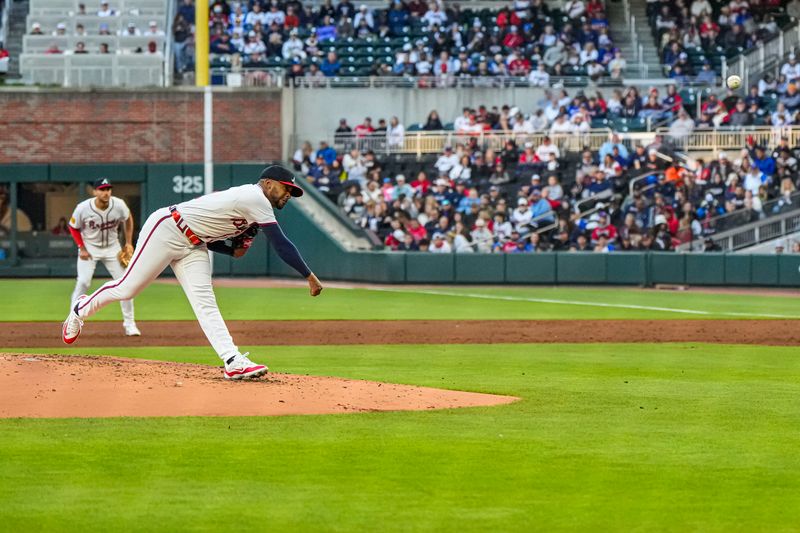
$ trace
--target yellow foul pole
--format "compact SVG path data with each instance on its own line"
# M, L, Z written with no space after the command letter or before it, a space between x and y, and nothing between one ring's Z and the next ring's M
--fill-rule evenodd
M196 86L204 87L209 85L209 26L208 22L209 12L208 0L196 0L195 5L195 72Z

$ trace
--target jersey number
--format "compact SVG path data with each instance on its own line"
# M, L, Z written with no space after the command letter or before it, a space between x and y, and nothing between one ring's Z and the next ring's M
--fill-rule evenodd
M185 193L196 193L198 194L204 192L204 180L202 176L173 176L173 192L178 194Z

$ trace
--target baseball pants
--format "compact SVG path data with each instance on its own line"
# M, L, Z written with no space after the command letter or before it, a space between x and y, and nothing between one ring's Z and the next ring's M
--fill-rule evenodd
M214 349L223 361L239 353L219 311L213 290L211 276L211 263L206 245L193 246L179 229L167 208L162 208L153 213L145 222L140 232L135 252L129 265L120 279L108 282L88 297L79 307L78 313L81 318L88 318L112 302L132 299L154 280L167 266L171 266L191 305L203 331Z
M117 258L117 254L121 248L113 249L105 255L99 256L92 255L92 258L87 260L77 259L77 282L70 301L74 303L80 295L87 293L90 285L98 262L102 262L114 280L118 279L124 274L124 269L120 264ZM135 325L134 314L134 307L133 300L124 300L120 301L123 318L123 326Z

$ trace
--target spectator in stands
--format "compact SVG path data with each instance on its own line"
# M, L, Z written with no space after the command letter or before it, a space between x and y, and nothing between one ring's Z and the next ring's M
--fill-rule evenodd
M75 36L80 37L84 37L88 35L88 33L85 29L84 25L80 23L77 23L75 28L74 35Z
M787 62L782 65L780 72L782 76L785 76L787 81L792 81L800 77L800 63L797 62L797 56L793 53L791 53Z
M184 17L184 10L182 9L176 16L173 22L173 46L175 62L175 69L179 74L184 72L190 63L192 62L187 49L190 43L191 31L190 25ZM192 0L185 0L191 4ZM182 8L188 4L183 3ZM192 14L194 9L192 4Z
M739 99L736 103L734 108L730 113L728 117L728 125L735 127L740 127L752 125L753 121L753 117L746 108L746 104L743 99Z
M31 30L30 35L44 35L41 28L41 24L37 22L34 22L31 27Z
M617 133L612 133L611 138L602 145L599 151L599 156L602 160L607 155L611 155L615 147L617 149L619 154L624 158L628 158L628 151L624 144L623 145L620 138Z
M245 16L244 21L244 25L252 28L258 23L263 26L265 22L264 15L261 4L260 2L254 2L251 9Z
M669 129L669 135L675 140L685 140L694 131L695 125L694 121L689 116L687 112L682 107L678 113L678 117L671 125Z
M236 53L239 51L231 41L230 36L226 33L222 33L219 38L211 42L210 47L210 52L216 54L231 54ZM253 47L250 47L245 49L247 49L251 55L256 53Z
M531 85L537 87L549 87L550 81L550 74L546 71L544 62L539 62L536 69L531 72L528 79Z
M163 30L159 29L156 21L150 21L148 25L148 29L144 33L145 36L163 36L165 35Z
M6 237L10 234L12 223L10 203L10 199L6 188L0 186L0 237ZM18 208L16 217L17 229L18 232L29 232L33 230L33 227L29 217L22 209Z
M56 27L56 29L52 33L53 36L66 36L66 24L62 22L59 22Z
M178 14L182 16L184 20L189 21L194 21L195 15L194 0L182 0L180 7L178 9Z
M363 123L359 124L354 128L354 132L357 138L364 138L373 133L376 129L372 126L372 122L370 117L365 117Z
M347 176L347 180L356 180L362 187L366 182L366 176L367 170L366 161L358 148L354 147L349 153L345 155L342 161L342 167Z
M320 67L320 69L325 76L330 77L338 75L341 68L341 64L336 53L334 52L329 52L325 59Z
M72 52L75 54L87 54L88 52L85 47L85 43L81 41L76 42L75 50Z
M263 25L270 28L272 24L276 24L281 27L285 25L286 16L285 12L281 10L279 4L276 2L271 2L269 8L268 12L264 13L263 18Z
M0 43L0 73L6 73L8 70L8 65L10 60L9 56L10 56L9 52L4 48L2 43Z
M282 46L281 54L283 58L289 60L297 58L302 60L306 58L306 53L304 49L305 45L298 37L298 32L295 28L290 31L290 37Z
M100 43L99 46L98 53L103 54L110 54L109 44L107 43Z
M607 69L609 74L612 79L618 79L622 77L627 67L627 62L623 56L621 51L617 49L614 52L614 57L608 62Z
M695 82L699 84L716 85L717 73L714 71L710 62L706 60L703 64L702 68L695 78Z
M106 17L115 16L118 14L114 10L109 7L109 2L106 0L102 0L100 4L100 8L97 12L97 17Z
M430 3L429 8L422 18L423 24L430 27L434 26L443 27L447 21L447 15L441 10L438 2L435 1Z
M453 148L448 145L444 147L443 153L439 157L434 165L440 176L441 175L446 175L459 163L459 159L457 155L453 153Z
M386 131L386 136L387 146L390 148L395 148L402 147L404 144L405 128L399 121L398 117L393 116Z
M56 226L51 229L51 234L55 236L65 236L69 237L71 235L67 221L65 217L61 217L58 222Z
M342 118L339 122L339 125L335 131L335 138L338 143L343 143L343 144L352 139L353 135L353 130L347 123L346 119Z
M129 22L125 29L121 29L117 32L119 36L141 36L141 33L134 22Z
M257 62L261 60L263 55L267 53L267 48L261 37L256 32L251 30L248 34L246 42L242 52L247 56L250 61Z
M449 243L445 240L444 233L438 232L433 234L431 245L429 251L432 253L452 253L452 248Z
M45 52L45 54L62 54L63 52L59 47L57 43L56 42L52 42L49 46Z
M359 10L353 17L353 25L357 27L360 25L362 20L364 21L367 27L371 30L375 27L375 23L374 18L372 13L366 5L362 4L359 8Z

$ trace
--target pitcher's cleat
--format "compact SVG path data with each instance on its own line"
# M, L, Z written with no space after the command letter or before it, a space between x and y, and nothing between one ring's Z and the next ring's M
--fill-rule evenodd
M77 311L78 307L87 297L86 295L80 295L76 301L67 318L62 325L62 339L67 344L71 344L75 342L80 335L84 323L79 316Z
M225 362L224 371L224 378L231 380L239 380L247 378L257 378L267 373L268 369L265 365L260 365L253 362L247 357L249 353L234 355Z

